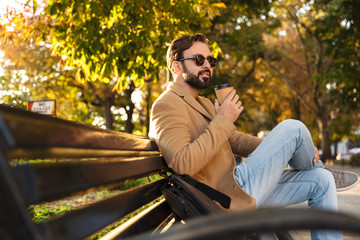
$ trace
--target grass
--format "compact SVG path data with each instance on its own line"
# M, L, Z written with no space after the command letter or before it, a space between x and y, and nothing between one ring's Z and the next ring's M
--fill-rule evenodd
M33 205L29 207L29 210L33 217L33 221L36 223L40 223L49 218L55 216L61 215L74 209L69 202L64 204L57 204L53 206L48 204L38 205Z

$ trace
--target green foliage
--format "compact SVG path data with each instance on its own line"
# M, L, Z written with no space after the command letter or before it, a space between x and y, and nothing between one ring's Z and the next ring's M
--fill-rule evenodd
M324 45L324 55L332 64L331 68L326 69L327 71L320 76L326 86L331 86L329 102L335 102L337 106L346 111L357 109L360 107L360 97L359 93L360 87L359 77L360 57L360 34L359 30L360 24L359 14L354 13L360 11L358 1L350 0L340 0L338 1L316 1L314 7L316 10L324 13L323 17L316 19L313 23L314 29L314 33L317 37ZM324 63L324 68L326 67L326 63Z
M0 61L0 65L4 71L4 75L0 77L0 103L7 104L23 109L27 109L27 101L47 100L51 99L56 100L56 109L57 117L81 122L90 124L92 122L90 110L88 105L81 101L81 90L77 85L74 77L75 71L60 65L61 58L51 55L50 45L44 42L34 43L34 38L28 39L27 37L30 26L25 24L25 19L20 15L14 15L12 19L19 24L14 26L14 32L2 33L5 38L1 38L0 43L1 50L4 52L4 57ZM31 25L33 18L29 18L29 24Z
M212 31L207 34L209 38L218 42L221 49L220 62L215 70L213 85L228 82L233 83L245 107L245 111L241 114L237 124L243 130L255 134L261 130L269 130L281 121L287 118L295 118L304 121L312 131L314 140L317 144L329 134L331 139L335 141L351 135L352 130L358 127L359 115L357 110L360 106L359 56L359 18L353 9L358 9L359 5L353 0L295 1L224 1L228 8L223 10L221 15L215 18ZM214 99L213 87L204 91L204 94ZM254 8L253 4L257 4L260 8Z
M70 204L63 204L59 205L56 205L56 207L51 209L47 207L37 206L33 206L35 205L30 206L29 210L33 217L33 220L35 223L39 223L44 221L44 220L48 219L53 216L57 215L57 216L65 214L65 213L70 211L73 210L73 209Z
M116 78L115 89L121 92L127 86L129 78L133 80L136 86L143 84L146 78L158 79L159 67L165 66L164 58L166 50L166 43L180 33L197 31L211 24L210 20L218 13L218 8L224 8L223 4L209 2L204 0L182 1L172 1L168 0L156 1L105 1L101 0L89 1L77 0L73 1L65 0L50 0L46 11L53 20L49 26L50 30L50 38L53 48L53 52L59 55L66 56L66 63L71 67L80 68L76 76L78 81L101 81L106 83Z
M134 114L141 114L141 109L135 109L131 97L131 93L122 94L134 88L131 84L135 82L135 87L143 85L149 79L157 81L161 67L165 66L165 54L167 41L180 33L200 31L201 28L210 26L210 20L219 14L219 10L225 7L223 3L204 1L206 0L188 1L123 1L118 2L108 1L47 1L39 3L30 0L24 6L24 12L11 12L8 16L8 23L1 24L1 29L13 28L15 31L1 31L1 37L2 48L7 48L6 57L3 62L6 69L6 75L1 78L0 87L4 90L2 102L26 109L26 102L30 100L57 99L58 117L89 123L95 120L101 126L105 125L101 118L106 119L106 127L117 130L132 132L135 126L137 133L140 128L143 135L146 130L131 122ZM14 68L5 66L8 60L22 73L15 77ZM126 109L127 120L118 112ZM27 77L26 82L21 78L22 74Z
M17 160L12 160L9 164L13 167L20 165L33 164L49 163L53 163L58 161L62 161L59 159L60 160L46 159L36 159L32 160L24 159L15 159Z
M149 182L158 180L162 178L159 174L151 176L148 178L143 178L133 181L127 183L119 186L118 187L114 187L116 188L114 189L125 190L135 187L143 185L148 183Z

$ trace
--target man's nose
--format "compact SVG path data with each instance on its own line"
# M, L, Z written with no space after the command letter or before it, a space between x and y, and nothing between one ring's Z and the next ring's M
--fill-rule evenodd
M208 59L205 59L205 61L203 65L204 67L211 68L211 66Z

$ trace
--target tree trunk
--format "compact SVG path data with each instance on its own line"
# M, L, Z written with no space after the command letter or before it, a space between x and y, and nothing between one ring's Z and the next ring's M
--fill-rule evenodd
M127 106L129 106L129 109L126 109L127 119L125 123L125 131L128 133L132 133L134 128L134 124L132 122L132 117L134 110L134 105L135 104L131 103Z
M319 130L319 135L321 142L321 149L323 152L322 160L325 161L329 160L333 160L330 146L331 146L330 135L328 128L328 122L327 117L323 115L317 118L317 122Z
M106 125L106 129L113 129L113 118L111 110L112 103L111 105L111 100L110 98L106 98L104 103L105 117Z
M337 140L333 142L334 146L334 150L333 157L335 160L338 152L338 145L339 141Z
M150 103L152 91L152 80L151 80L147 82L146 93L146 114L145 112L146 116L145 122L146 130L146 136L148 136L149 132L150 119L151 105L151 101Z
M134 128L134 125L132 121L132 117L134 112L135 106L135 105L132 101L131 96L135 89L135 84L131 81L128 86L128 88L124 91L127 99L128 104L125 108L127 116L127 119L125 123L125 131L128 133L132 133Z
M294 117L294 119L300 120L301 122L301 103L300 99L296 96L295 95L292 99L292 105Z

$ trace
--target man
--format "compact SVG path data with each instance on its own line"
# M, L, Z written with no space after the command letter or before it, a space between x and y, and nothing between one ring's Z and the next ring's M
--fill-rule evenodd
M300 121L292 120L286 120L273 129L265 140L236 131L234 123L243 110L243 106L234 89L221 105L216 99L214 104L209 100L198 95L200 91L210 85L211 80L216 61L211 55L206 37L200 33L192 36L187 35L176 38L171 44L167 53L167 62L175 81L169 85L167 89L153 104L149 136L155 140L167 163L175 172L188 174L218 190L230 196L232 200L229 211L241 211L263 207L281 207L306 201L310 207L314 208L337 211L336 189L333 176L329 171L323 168L317 150L314 146L309 131ZM316 239L342 239L341 232L315 231L311 234ZM246 157L245 161L236 166L234 154ZM283 170L288 165L296 170Z

